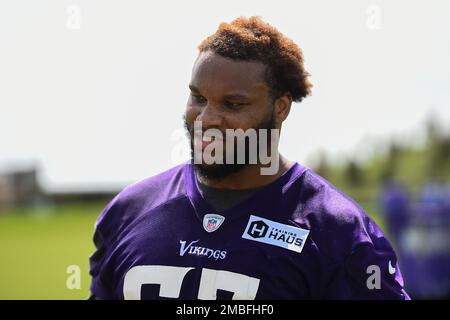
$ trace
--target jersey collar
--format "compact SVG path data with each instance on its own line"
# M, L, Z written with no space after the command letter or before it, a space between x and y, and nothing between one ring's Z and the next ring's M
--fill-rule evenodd
M256 209L261 207L266 208L272 205L277 199L281 199L281 196L292 183L302 175L302 173L307 169L296 162L284 173L279 178L267 185L261 188L247 199L230 208L220 212L215 211L203 197L200 191L193 163L188 161L184 169L184 178L186 186L187 195L194 209L197 218L202 221L205 214L219 214L225 216L228 221L233 220L244 214L247 215L251 214Z

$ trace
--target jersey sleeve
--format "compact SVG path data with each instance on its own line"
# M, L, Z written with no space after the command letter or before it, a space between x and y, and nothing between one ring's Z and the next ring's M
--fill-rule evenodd
M395 300L409 300L410 298L404 289L404 283L395 252L379 228L370 219L367 226L367 233L362 237L357 237L353 245L350 253L344 260L341 266L337 268L330 281L325 293L327 299L361 299L366 300L370 299Z
M89 272L92 278L90 289L90 295L88 299L93 300L108 300L114 298L113 290L111 286L111 281L112 271L109 270L108 263L111 253L111 249L113 242L113 237L116 227L114 221L114 217L117 210L118 195L112 200L111 200L103 210L96 221L95 226L93 240L95 247L95 251L89 258L90 265Z

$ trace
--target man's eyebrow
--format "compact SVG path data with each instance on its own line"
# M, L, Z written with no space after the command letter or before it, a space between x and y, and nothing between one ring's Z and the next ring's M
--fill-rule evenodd
M242 99L248 99L249 97L248 95L237 93L230 93L232 94L227 94L223 96L224 99L228 99L232 100L237 99L235 100ZM200 90L196 87L194 85L190 84L189 86L190 90L194 93L200 93Z
M199 93L200 91L198 88L193 85L190 84L189 86L190 90L194 92Z
M244 94L240 94L236 93L237 94L229 94L224 96L225 99L231 99L229 100L238 99L247 99L250 97Z

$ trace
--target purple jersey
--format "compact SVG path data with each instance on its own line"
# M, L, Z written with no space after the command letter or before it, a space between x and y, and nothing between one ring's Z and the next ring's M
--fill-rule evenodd
M317 174L297 163L275 181L261 188L248 199L222 212L215 212L201 195L193 166L188 162L158 175L127 187L110 202L98 218L94 238L97 250L90 258L91 294L98 299L360 299L408 299L394 251L382 232L357 204Z

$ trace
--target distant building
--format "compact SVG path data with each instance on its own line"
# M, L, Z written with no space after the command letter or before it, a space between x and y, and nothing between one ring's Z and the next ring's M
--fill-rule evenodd
M5 212L9 209L16 207L35 207L59 205L71 203L77 203L102 202L106 203L112 199L122 188L118 187L117 189L107 190L108 189L90 190L87 189L83 190L57 191L49 192L42 188L39 183L37 167L26 169L17 169L6 172L0 172L0 213Z
M34 168L31 169L13 171L5 173L0 173L0 207L4 207L26 205L31 205L39 201L43 198L43 193L39 185L37 177L37 170Z

